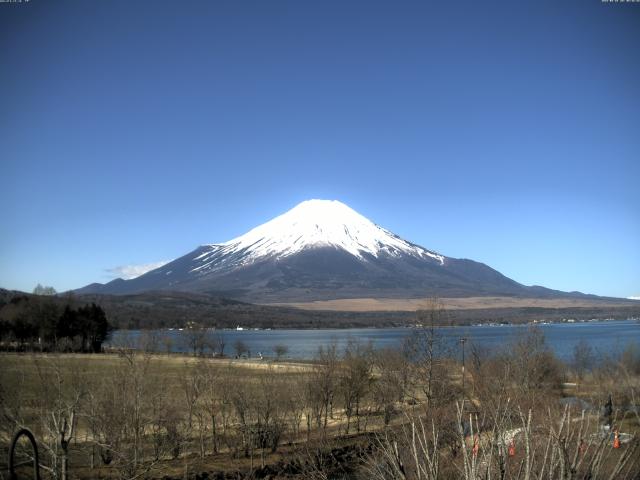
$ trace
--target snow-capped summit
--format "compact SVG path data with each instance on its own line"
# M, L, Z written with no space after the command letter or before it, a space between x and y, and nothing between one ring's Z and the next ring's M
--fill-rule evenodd
M343 203L336 200L306 200L283 214L253 229L241 236L224 243L209 245L210 250L195 258L203 263L193 269L194 271L205 269L211 265L208 259L222 252L227 255L235 254L241 255L243 265L267 257L277 259L292 255L306 249L322 247L332 247L343 250L360 259L364 259L366 254L376 257L381 253L397 256L404 254L419 257L430 257L443 264L444 257L408 242L372 222Z
M406 298L431 296L526 295L542 296L550 294L544 289L534 291L504 276L486 265L470 260L446 257L405 240L369 220L343 203L333 200L309 200L301 203L285 213L228 242L202 245L186 255L131 280L117 280L104 285L93 284L77 291L81 293L129 294L152 290L174 290L215 294L252 302L306 301L343 298L384 297Z

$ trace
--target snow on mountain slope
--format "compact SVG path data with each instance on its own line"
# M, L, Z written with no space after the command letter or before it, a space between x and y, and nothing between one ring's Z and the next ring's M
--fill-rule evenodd
M560 293L524 286L484 264L470 260L446 257L404 240L391 232L377 225L339 201L311 200L301 203L292 209L236 238L223 243L203 245L163 266L130 280L117 279L104 285L92 284L77 291L81 293L98 293L121 294L165 290L195 292L220 295L251 302L311 301L344 298L421 298L434 295L451 297L466 296L552 296Z
M393 256L407 255L419 258L430 258L442 264L445 262L443 256L407 242L385 229L375 224L346 205L338 201L322 200L307 200L287 212L255 228L241 236L224 243L208 245L209 249L194 259L200 263L192 272L222 268L226 267L224 259L233 259L234 266L246 265L262 258L283 258L310 248L325 247L333 247L344 250L360 260L364 260L366 254L376 257L382 254Z

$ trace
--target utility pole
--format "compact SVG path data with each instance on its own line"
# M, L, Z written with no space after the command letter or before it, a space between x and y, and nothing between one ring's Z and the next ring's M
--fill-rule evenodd
M465 399L466 398L465 391L465 344L467 340L467 338L462 336L459 340L462 346L462 385L463 403Z

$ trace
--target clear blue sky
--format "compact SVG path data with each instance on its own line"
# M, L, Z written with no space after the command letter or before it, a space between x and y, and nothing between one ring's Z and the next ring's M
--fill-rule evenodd
M0 287L30 291L39 282L63 290L110 280L118 268L174 259L201 244L228 240L309 198L339 199L377 223L414 242L449 256L480 260L522 283L615 296L640 295L640 4L602 3L598 0L408 2L342 1L64 1L32 0L26 3L0 3L0 163Z

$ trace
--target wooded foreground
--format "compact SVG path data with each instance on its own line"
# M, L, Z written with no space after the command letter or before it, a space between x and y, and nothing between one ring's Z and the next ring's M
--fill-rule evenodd
M434 329L423 329L399 351L375 351L369 346L352 341L342 353L333 344L319 350L314 363L261 362L158 354L139 344L135 350L124 346L112 354L0 354L0 472L7 478L7 450L13 434L22 426L32 430L39 444L42 478L158 478L199 478L538 479L640 479L640 398L640 348L634 344L605 358L597 358L586 343L576 348L571 364L561 363L547 347L540 331L533 329L495 352L484 351L467 341L464 375L458 352L447 352ZM17 452L20 460L29 460L29 449L21 441ZM614 402L610 411L603 410L610 394Z

